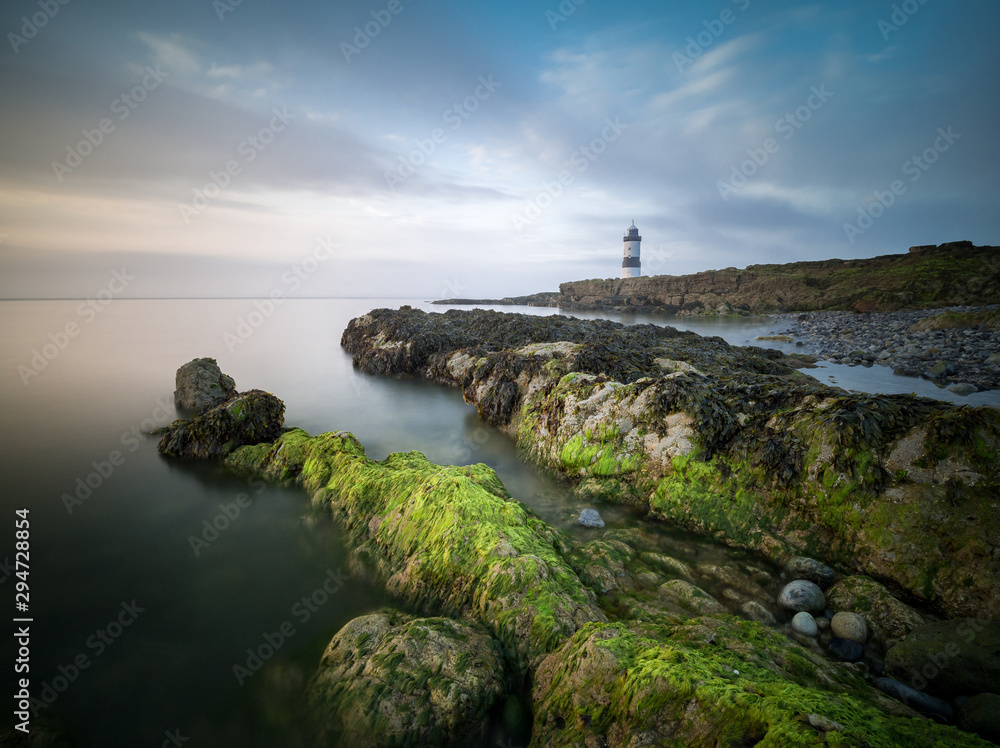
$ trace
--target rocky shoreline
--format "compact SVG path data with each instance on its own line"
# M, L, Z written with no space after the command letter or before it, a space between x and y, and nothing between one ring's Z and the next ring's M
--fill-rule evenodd
M841 364L890 367L898 375L925 377L948 387L953 392L964 395L980 390L1000 390L1000 307L993 305L879 313L823 312L771 315L776 319L789 324L778 331L803 345L803 350L822 359Z
M529 694L532 746L600 745L626 748L641 734L653 745L786 745L987 746L979 736L996 739L995 691L1000 680L1000 626L985 619L997 611L996 544L979 509L996 495L999 425L980 409L960 409L915 398L849 398L792 370L781 354L663 328L479 312L432 315L406 308L374 311L351 322L343 342L366 371L423 376L462 387L484 416L515 436L528 458L546 468L555 464L584 494L647 501L651 513L781 561L782 581L760 565L687 564L656 539L656 523L626 531L593 526L594 538L583 542L551 527L509 494L489 466L436 466L414 451L373 461L353 435L340 431L314 436L284 426L282 401L263 391L217 394L215 361L194 362L211 388L205 407L164 431L159 451L176 458L217 459L239 473L302 487L315 505L327 506L351 539L352 570L385 587L401 606L353 619L333 636L307 692L309 716L323 745L468 745L482 735L490 714L506 711L515 692ZM727 381L750 397L737 412L711 394ZM868 555L869 518L878 522L880 559ZM801 487L823 489L849 510L844 514ZM697 586L709 579L724 589L718 600ZM723 490L742 471L742 499ZM754 447L739 437L743 427L766 438ZM862 574L878 568L886 585ZM933 675L923 666L930 656L939 664Z

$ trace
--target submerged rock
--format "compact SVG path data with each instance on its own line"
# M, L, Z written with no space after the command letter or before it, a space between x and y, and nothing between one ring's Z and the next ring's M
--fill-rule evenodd
M283 427L285 405L272 394L257 390L252 390L237 395L217 405L209 407L189 420L176 421L166 429L158 444L158 453L169 456L201 459L226 456L241 446L273 441L280 435Z
M176 372L176 389L174 393L175 407L180 410L193 410L198 411L233 397L236 393L234 380L223 373L214 358L197 358L183 365Z
M583 526L593 528L603 528L605 524L598 511L594 509L588 508L581 511L577 519L577 523Z
M828 649L833 656L847 662L857 662L862 659L864 653L864 649L862 645L855 641L843 638L833 637L828 645Z
M318 671L309 687L310 716L318 725L318 736L322 741L366 748L379 748L385 745L454 745L484 737L488 724L488 713L505 692L504 668L498 644L479 626L446 618L416 618L393 611L384 611L351 620L333 637L323 654Z

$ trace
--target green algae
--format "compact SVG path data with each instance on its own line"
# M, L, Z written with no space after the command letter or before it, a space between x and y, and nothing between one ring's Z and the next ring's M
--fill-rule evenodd
M532 745L605 744L611 746L626 746L630 737L641 733L650 744L670 746L756 745L783 748L787 746L983 746L988 745L974 736L918 718L899 704L887 711L875 705L871 688L856 676L820 658L764 626L728 616L711 616L677 624L588 624L540 665L535 691L535 728ZM809 715L822 717L840 727L828 732L813 726Z
M423 609L483 622L517 662L524 663L551 649L584 622L603 618L590 591L582 585L564 557L569 542L520 503L511 498L494 472L484 464L462 467L434 465L417 452L391 454L381 462L367 458L360 443L349 433L328 433L313 437L298 429L286 432L274 444L242 448L226 459L229 466L274 480L290 480L306 488L314 502L329 506L350 532L362 556L370 561L390 592Z

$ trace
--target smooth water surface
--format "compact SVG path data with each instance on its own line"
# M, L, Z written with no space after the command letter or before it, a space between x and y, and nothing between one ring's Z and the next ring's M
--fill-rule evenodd
M498 472L510 491L549 521L584 539L593 533L572 523L582 504L518 459L510 440L482 422L457 390L421 381L369 377L354 371L338 340L349 319L376 307L406 304L441 312L425 302L378 299L289 300L265 314L254 300L116 300L96 315L80 314L79 301L0 301L0 378L3 420L0 465L5 480L0 523L4 537L0 592L5 610L13 611L16 579L12 573L15 508L30 510L31 692L53 701L41 714L72 736L77 746L158 746L178 732L194 745L305 746L297 728L302 691L330 637L349 619L395 601L352 574L342 532L321 510L311 510L302 491L249 482L218 467L160 458L146 432L173 421L174 371L193 357L214 356L240 389L260 388L274 393L287 403L286 423L315 432L351 430L376 460L393 451L419 450L441 464L487 463ZM947 394L920 380L902 380L880 370L832 366L811 373L848 388ZM770 320L707 320L628 317L622 321L669 323L745 345L776 328ZM657 528L656 532L693 560L743 556ZM294 630L263 664L248 659L284 623ZM622 507L599 506L612 528L643 523L638 514ZM0 647L8 693L14 693L12 636ZM525 738L496 727L487 744ZM558 310L508 307L501 309L547 315ZM234 665L253 671L239 682ZM978 393L980 400L996 402L996 393ZM77 323L75 336L62 335L69 323ZM3 727L13 724L8 710Z

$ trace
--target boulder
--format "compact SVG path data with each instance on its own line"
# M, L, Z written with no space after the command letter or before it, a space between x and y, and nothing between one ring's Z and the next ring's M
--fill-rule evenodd
M949 698L995 692L1000 682L1000 623L986 620L966 618L930 623L915 629L901 642L891 649L886 655L886 670L889 675L917 689Z
M824 593L815 583L805 580L796 580L787 584L781 591L777 599L778 606L789 611L808 611L812 612L821 611L825 608L826 604Z
M789 559L784 566L784 570L788 578L806 580L814 583L824 590L831 586L836 580L836 572L821 562L811 558L799 556Z
M974 393L978 391L978 387L970 383L955 383L950 385L946 389L949 391L960 396L966 396Z
M827 649L837 658L849 662L857 662L862 659L864 652L863 646L855 641L837 637L831 639Z
M446 618L416 618L394 611L383 611L351 620L333 637L323 654L318 672L310 684L308 698L318 734L324 745L335 743L363 748L387 745L453 745L485 737L490 710L505 692L504 668L498 644L479 626Z
M828 603L833 610L853 612L863 616L870 629L882 642L887 649L891 648L914 629L927 623L927 619L915 609L892 596L885 587L869 577L859 576L853 576L842 579L826 592Z
M756 601L749 601L740 606L740 612L748 619L767 626L774 626L776 623L776 618L771 612L760 603Z
M995 693L982 693L967 699L958 710L957 723L960 728L969 732L974 732L984 739L1000 745L1000 696Z
M222 373L214 358L196 358L182 366L176 371L174 397L175 407L179 410L190 410L199 411L211 405L227 400L236 394L234 379Z
M726 609L713 597L703 590L683 580L677 579L662 584L659 589L659 598L665 602L681 609L686 612L697 616L721 613L725 613Z
M241 446L258 444L275 440L281 435L284 421L284 403L273 395L259 390L253 390L237 395L217 405L208 407L189 420L176 421L165 429L158 445L159 454L179 457L205 459L226 456Z

